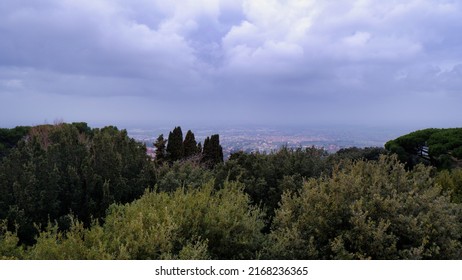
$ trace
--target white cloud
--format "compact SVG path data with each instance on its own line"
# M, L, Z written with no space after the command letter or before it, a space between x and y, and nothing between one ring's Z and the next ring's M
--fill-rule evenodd
M371 34L367 32L356 32L354 35L350 36L347 37L343 39L344 43L348 46L353 47L363 47L368 43L371 38Z
M15 90L23 88L23 84L22 80L16 79L12 79L10 80L0 80L0 88L3 87L7 89L8 90Z

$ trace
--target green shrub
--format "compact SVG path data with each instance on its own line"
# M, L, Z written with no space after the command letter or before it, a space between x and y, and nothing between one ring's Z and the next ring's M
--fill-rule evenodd
M264 224L259 209L249 205L249 197L244 194L241 186L236 183L226 182L224 188L218 191L213 191L213 180L200 188L188 189L181 188L172 193L148 191L140 199L125 205L112 205L109 209L103 225L94 224L89 229L85 229L82 223L74 220L69 231L61 233L56 226L49 226L46 231L41 232L36 243L28 252L28 257L34 259L210 259L247 259L256 257L263 243L262 229Z
M461 244L461 206L450 202L449 197L442 194L439 185L434 183L430 175L431 169L418 165L413 171L406 171L403 165L398 162L396 157L384 157L377 162L368 162L360 161L347 166L341 170L334 170L332 176L318 179L312 179L305 183L299 195L287 192L283 196L280 209L276 213L266 252L268 258L301 259L457 259L462 257Z

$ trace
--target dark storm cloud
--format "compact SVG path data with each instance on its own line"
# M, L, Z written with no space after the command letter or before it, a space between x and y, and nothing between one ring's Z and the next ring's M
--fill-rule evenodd
M458 35L462 29L462 7L459 1L444 0L432 1L415 0L378 2L374 1L266 0L186 1L136 0L131 1L49 0L31 1L3 0L0 4L0 106L2 120L36 120L59 118L67 120L111 120L136 119L206 121L212 118L216 121L287 123L311 121L382 123L414 122L452 124L462 121L460 110L454 104L462 103L462 37Z

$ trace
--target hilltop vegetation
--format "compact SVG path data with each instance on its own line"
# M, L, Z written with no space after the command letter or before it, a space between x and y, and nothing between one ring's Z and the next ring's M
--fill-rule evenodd
M49 221L56 221L63 230L69 226L68 214L72 213L88 226L92 218L100 219L104 217L107 207L113 203L125 203L141 197L146 187L153 184L154 173L144 147L128 137L126 131L120 131L114 127L106 127L102 129L92 129L82 122L73 124L45 125L32 127L26 137L16 143L15 147L2 160L0 167L0 219L8 219L10 229L14 226L21 241L31 245L37 232L36 225L46 225Z
M30 127L23 127L19 126L12 129L6 129L0 128L0 159L3 157L7 155L8 151L12 149L19 141L27 135L30 129Z
M167 139L160 134L155 144L156 156L154 160L147 156L145 146L128 137L126 131L111 127L92 129L84 123L73 123L1 130L3 149L0 170L0 257L11 259L316 259L460 259L462 255L462 172L453 161L450 165L441 164L445 154L457 159L459 134L456 130L447 132L431 130L403 137L413 141L394 140L387 143L386 148L348 148L331 155L317 148L297 149L283 148L272 153L235 153L224 163L218 135L211 135L203 143L197 143L191 130L184 136L180 127L174 128ZM421 145L419 150L412 150L408 142ZM429 157L418 162L412 157ZM443 145L445 151L434 149Z
M413 132L386 143L385 148L399 156L400 160L406 163L408 167L412 167L419 163L429 164L442 169L449 169L456 166L461 166L462 160L462 128L438 129L432 128Z

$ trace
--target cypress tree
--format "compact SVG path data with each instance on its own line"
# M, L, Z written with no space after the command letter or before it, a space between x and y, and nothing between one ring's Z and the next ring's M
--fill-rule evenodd
M174 130L169 133L169 135L166 149L167 153L167 156L170 162L172 162L183 159L184 155L183 136L182 132L181 127L175 127Z
M197 154L198 152L198 148L197 143L195 139L194 132L193 134L191 130L188 130L187 135L186 133L185 139L183 143L184 149L184 157L187 158L188 158Z
M223 162L223 152L222 147L219 142L219 136L220 135L216 134L209 137L211 138L207 137L204 142L203 153L203 157L202 161L212 167L219 163Z
M154 146L156 149L155 153L156 157L156 162L159 163L163 163L166 158L166 145L167 141L164 139L163 134L160 134L155 143L154 142Z
M205 138L202 152L202 162L206 162L210 161L210 146L209 141L210 143L210 137L206 137L206 140Z
M221 145L220 144L219 135L217 134L211 136L210 141L212 148L213 154L213 158L214 164L222 163L223 161L223 150Z

